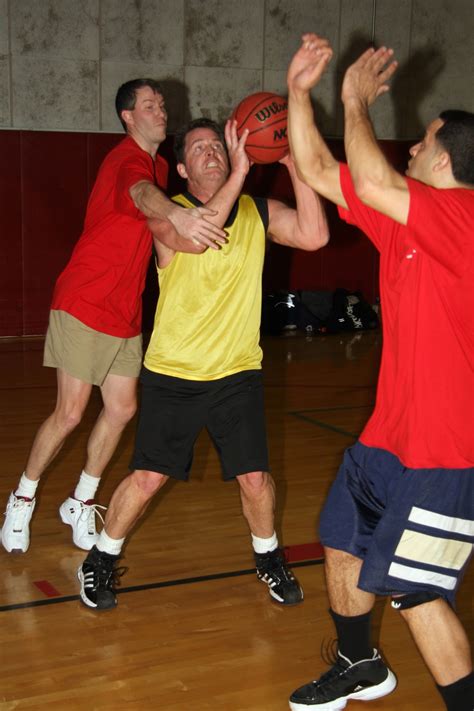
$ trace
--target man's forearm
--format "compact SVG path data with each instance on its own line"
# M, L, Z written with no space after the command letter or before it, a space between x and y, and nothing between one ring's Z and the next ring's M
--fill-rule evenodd
M233 171L229 176L225 184L204 204L217 213L207 218L217 226L222 228L225 224L234 204L239 197L245 180L246 174L241 172Z
M368 106L361 101L352 100L345 103L345 124L344 139L346 155L354 185L362 191L365 184L369 182L378 185L388 184L393 169L387 161L378 144L375 136L369 114Z
M315 123L309 93L299 93L290 91L288 105L288 131L291 151L299 177L308 185L319 193L332 201L345 206L345 202L340 188L338 163L334 158Z
M327 244L329 240L329 231L325 211L320 197L312 188L307 185L298 177L295 166L290 164L288 168L294 191L296 200L296 219L293 230L293 240L294 246L302 249L315 250Z
M407 223L410 200L409 193L405 177L396 171L392 165L386 159L375 137L367 106L364 102L354 99L344 102L345 112L345 150L356 194L363 203L403 224Z
M152 183L147 181L141 181L130 188L130 195L135 205L146 217L150 218L167 219L172 211L176 208L176 205L168 199L164 193Z

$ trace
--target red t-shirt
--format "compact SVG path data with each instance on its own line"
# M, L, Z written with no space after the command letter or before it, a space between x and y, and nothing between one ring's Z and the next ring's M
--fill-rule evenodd
M56 282L51 308L66 311L93 329L116 337L129 338L141 334L142 297L152 242L145 216L135 207L129 193L130 187L142 180L150 181L162 188L166 187L168 168L166 161L158 155L155 161L128 136L107 155L101 166L93 189L89 199L83 232L76 245L69 262Z
M348 167L343 164L340 170L341 187L349 209L339 208L340 217L364 231L380 252L380 286L384 342L375 409L360 438L364 445L385 449L396 455L408 468L465 468L474 466L474 197L474 189L435 189L415 180L407 178L410 195L410 206L407 226L402 225L363 204L356 196Z

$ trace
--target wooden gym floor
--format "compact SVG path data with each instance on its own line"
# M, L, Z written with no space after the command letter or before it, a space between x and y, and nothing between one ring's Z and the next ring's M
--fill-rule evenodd
M9 555L0 546L0 711L23 709L56 711L285 711L290 691L320 674L327 667L320 657L320 646L334 637L328 616L320 547L316 537L318 514L345 447L356 439L372 409L381 343L379 332L305 338L302 334L264 340L266 399L272 469L278 488L277 530L306 593L304 604L286 610L271 602L265 586L255 578L249 536L240 508L236 483L221 483L218 460L205 432L199 439L190 483L169 485L158 496L126 546L124 564L130 568L123 581L117 610L97 614L79 604L76 571L85 554L73 546L69 531L58 519L58 507L74 486L82 466L87 435L100 407L100 395L94 392L86 416L42 481L32 524L32 543L26 555ZM4 507L10 491L21 474L35 431L55 405L55 372L41 367L42 339L0 340L0 507ZM375 711L442 711L443 705L399 615L381 600L374 613L382 650L400 681L394 694L363 707ZM99 489L99 502L106 505L115 486L125 474L133 443L133 423L128 429ZM459 596L458 611L472 638L474 577L471 569ZM347 708L362 708L361 702L350 702Z

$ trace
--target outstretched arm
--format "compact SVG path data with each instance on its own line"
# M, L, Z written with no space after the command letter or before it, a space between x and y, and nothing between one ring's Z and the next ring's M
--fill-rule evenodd
M398 64L392 60L393 50L382 47L377 50L370 48L347 70L343 81L342 96L345 112L345 150L356 193L362 202L402 224L407 224L410 198L406 179L389 164L376 141L369 115L369 107L378 97L390 90L387 82L396 70Z
M287 80L289 92L288 130L291 150L299 177L316 191L339 205L347 207L341 190L339 176L339 165L333 156L315 124L309 91L318 83L325 71L332 56L332 50L327 40L311 33L302 36L302 45L293 57L288 70Z
M218 249L220 244L225 243L225 232L209 220L215 213L207 207L184 208L169 200L160 189L150 182L141 180L130 188L130 195L135 205L146 217L169 220L182 239L197 242L203 246Z
M325 212L319 196L299 178L291 155L287 155L279 162L286 165L292 182L296 200L296 210L279 201L270 199L268 201L269 221L268 238L277 243L305 250L316 250L327 244L329 237L329 232Z

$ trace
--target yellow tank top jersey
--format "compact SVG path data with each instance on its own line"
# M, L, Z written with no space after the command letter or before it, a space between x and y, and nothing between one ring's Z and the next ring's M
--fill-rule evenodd
M232 211L225 227L229 241L219 250L208 249L200 255L176 253L169 265L162 269L158 268L160 292L151 340L147 350L144 363L146 368L158 373L190 380L211 381L242 371L261 368L262 352L259 345L261 312L261 282L265 250L265 227L254 200L249 196L242 194ZM175 196L174 200L186 208L201 204L188 194Z

